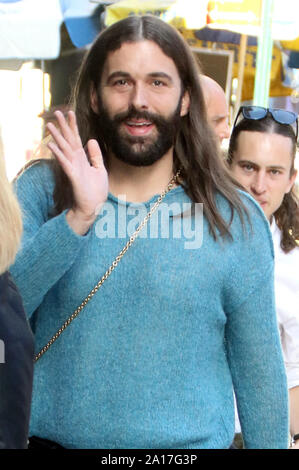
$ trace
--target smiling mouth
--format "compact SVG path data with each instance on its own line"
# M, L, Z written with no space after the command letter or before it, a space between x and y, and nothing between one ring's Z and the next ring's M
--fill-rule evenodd
M151 132L151 131L154 126L154 125L151 121L141 120L136 121L134 120L129 120L124 122L124 124L128 132L132 135L136 136L141 135L145 135Z

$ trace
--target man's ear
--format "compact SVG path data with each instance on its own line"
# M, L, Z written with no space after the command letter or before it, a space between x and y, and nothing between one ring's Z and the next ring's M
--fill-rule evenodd
M185 91L184 95L183 96L181 105L180 116L182 116L182 117L188 114L189 110L190 102L190 96L188 91Z
M297 170L293 170L295 171L293 172L291 177L290 178L290 184L288 186L286 193L289 193L291 190L295 182L297 175Z
M92 84L91 87L90 95L90 99L91 107L94 113L98 114L98 98L96 90L94 84Z

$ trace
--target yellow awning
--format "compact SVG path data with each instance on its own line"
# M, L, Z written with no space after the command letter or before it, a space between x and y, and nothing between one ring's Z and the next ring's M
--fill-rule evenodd
M159 17L177 27L181 27L193 29L200 29L206 25L206 17L208 0L123 0L106 7L106 14L105 23L108 26L120 20L132 15L140 15L151 14Z

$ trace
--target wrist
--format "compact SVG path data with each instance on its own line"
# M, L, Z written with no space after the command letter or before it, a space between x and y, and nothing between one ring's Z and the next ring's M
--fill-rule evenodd
M96 210L95 210L91 212L83 212L82 210L75 208L70 209L74 216L84 222L90 223L92 224L96 218L97 216Z
M73 230L73 231L79 235L85 235L94 222L96 218L96 214L95 213L91 214L84 213L78 209L74 209L72 208L67 212L66 217L68 223Z

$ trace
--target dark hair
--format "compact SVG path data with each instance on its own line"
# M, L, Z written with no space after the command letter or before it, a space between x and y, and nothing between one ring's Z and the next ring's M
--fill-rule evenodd
M236 208L243 222L244 207L233 179L229 173L218 151L218 143L207 122L204 100L199 80L199 68L193 56L190 48L175 28L155 17L147 16L132 16L116 23L101 33L90 48L80 68L77 83L74 90L73 101L79 129L83 145L91 138L97 139L105 157L105 142L103 136L99 135L99 131L97 123L98 117L92 110L90 94L92 87L96 90L100 101L100 82L103 68L109 53L120 48L123 43L147 40L155 42L167 56L173 60L177 68L182 84L182 91L189 92L191 101L188 115L181 118L181 125L174 146L174 172L181 167L181 177L187 192L193 202L202 202L213 236L217 239L216 228L221 235L230 235L229 225L218 212L215 197L217 192L221 193L228 201L231 209L231 219ZM61 168L55 160L54 165L55 169L56 185L54 193L55 208L58 213L73 204L73 197L71 185Z
M295 171L294 164L297 146L296 138L294 130L291 125L281 124L277 122L268 114L264 119L256 120L242 119L233 129L230 139L228 153L228 164L231 165L234 157L234 153L237 149L238 143L238 136L243 131L256 132L281 135L291 139L292 144L291 155L292 163L290 173L290 177ZM290 192L285 195L281 205L273 215L277 224L281 231L281 248L286 254L298 245L299 235L299 200L295 192L294 185Z

